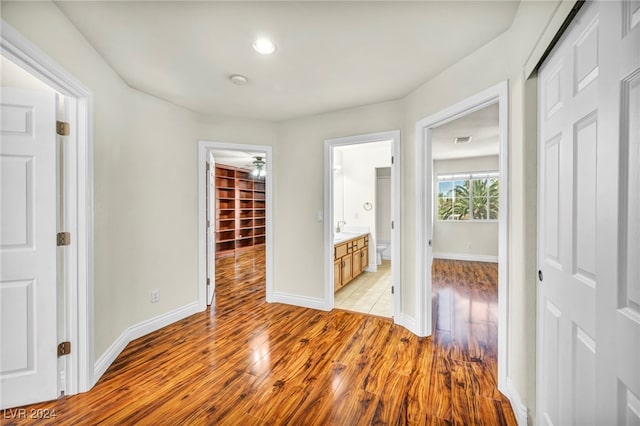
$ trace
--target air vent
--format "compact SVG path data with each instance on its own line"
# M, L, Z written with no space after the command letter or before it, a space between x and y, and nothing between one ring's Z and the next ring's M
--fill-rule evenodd
M472 138L471 136L467 136L463 137L455 137L454 142L456 144L465 144L470 142Z

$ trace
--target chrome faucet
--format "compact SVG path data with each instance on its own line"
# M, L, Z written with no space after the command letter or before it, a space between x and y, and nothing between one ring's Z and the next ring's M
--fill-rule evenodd
M341 220L337 222L337 232L341 232L341 228L340 224L346 225L346 221L342 220Z

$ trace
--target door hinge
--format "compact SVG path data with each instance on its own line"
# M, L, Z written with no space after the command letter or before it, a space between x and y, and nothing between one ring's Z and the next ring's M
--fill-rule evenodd
M431 247L432 245L432 241L430 238L428 241L428 246Z
M206 281L207 286L211 285L210 284L210 278L207 278Z
M393 166L394 162L394 156L392 156L391 159L391 163Z
M71 241L71 237L69 232L61 232L57 233L57 246L66 246L70 245Z
M391 229L394 229L394 221L392 221L391 224Z
M70 133L70 126L68 122L58 121L56 121L56 131L57 135L64 136L68 136Z
M391 286L391 293L394 294L394 286Z
M58 357L70 354L71 352L71 344L68 340L59 344L57 349Z

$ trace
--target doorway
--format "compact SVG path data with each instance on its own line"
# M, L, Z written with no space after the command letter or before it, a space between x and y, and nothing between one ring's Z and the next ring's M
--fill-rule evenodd
M399 322L400 301L399 252L399 131L391 131L329 140L325 141L325 266L326 273L325 294L329 309L338 308L387 317L393 317L395 322Z
M70 395L89 390L95 382L93 347L93 314L91 309L93 289L92 230L92 207L93 191L92 174L89 166L92 162L91 113L92 95L82 84L24 38L9 25L3 22L0 44L2 50L3 86L15 88L12 92L22 99L25 92L51 93L53 103L49 119L41 115L33 120L33 108L8 99L6 105L11 111L3 116L2 128L16 137L23 137L25 141L36 134L27 130L43 118L50 120L51 137L55 148L56 119L68 122L69 134L62 136L64 144L37 161L46 169L46 163L52 164L53 208L44 208L39 203L40 198L31 198L33 210L58 211L51 225L28 230L36 221L23 221L26 239L22 247L14 246L9 240L20 235L3 235L3 262L13 263L4 255L10 252L36 250L53 245L53 265L39 283L50 282L54 309L38 310L38 316L33 323L28 320L30 302L36 309L45 290L33 293L34 280L23 280L3 275L2 281L3 303L10 303L12 312L24 318L28 333L18 332L20 337L8 350L13 351L14 370L0 373L4 394L12 397L3 399L2 407L22 405L56 397L61 393ZM38 176L40 171L30 168L33 160L30 154L12 155L10 147L4 147L4 134L2 152L8 155L3 159L13 164L3 172L25 166L25 174L17 174L25 185L20 188L10 179L14 187L10 194L18 197L31 194L38 181L28 177ZM29 216L29 212L11 207L18 205L4 198L9 193L1 192L10 216L5 216L3 211L3 232L10 225L4 221L8 217L18 220ZM67 355L57 358L57 346L60 341L69 341L74 349ZM56 232L70 232L71 244L56 248ZM12 128L10 116L22 123L22 127ZM17 316L12 316L11 327L17 327ZM10 91L3 91L3 105ZM47 375L44 383L38 377L41 373ZM43 333L54 337L42 340ZM43 233L53 237L42 240ZM11 356L3 352L3 361ZM29 382L31 376L36 382Z
M333 193L334 207L333 212L334 224L334 278L335 308L377 315L391 318L393 314L391 287L391 243L390 239L391 217L391 156L392 141L383 141L333 147ZM386 258L381 259L383 250Z
M507 82L503 82L425 119L416 123L417 184L416 239L417 279L414 291L417 296L417 333L423 336L431 335L437 322L445 319L436 317L433 303L434 277L440 278L443 273L439 263L481 261L491 269L492 262L499 261L496 270L487 274L497 276L497 340L498 388L504 392L506 387L507 323L507 258L508 203ZM466 134L461 126L456 127L456 122L469 124L486 114L497 117L497 125L493 125L494 131L492 152L487 151L488 147L474 146L465 138L472 135ZM459 151L458 158L444 160L437 140L440 136ZM453 303L453 289L440 293L436 292L442 303ZM475 237L466 230L458 228L481 225L487 235L477 231ZM485 195L484 201L474 208L473 193ZM491 200L499 206L498 214L491 209ZM444 268L444 276L454 274L451 270ZM488 248L485 240L489 234L492 242ZM452 234L461 234L452 239ZM434 266L434 257L439 258ZM462 133L453 135L449 131ZM476 156L472 161L467 158Z
M256 273L248 274L265 280L265 296L268 302L273 291L272 184L272 151L270 146L235 144L199 141L199 228L200 252L199 271L199 302L202 308L213 303L218 285L228 281L240 283L247 280L240 275L250 269Z

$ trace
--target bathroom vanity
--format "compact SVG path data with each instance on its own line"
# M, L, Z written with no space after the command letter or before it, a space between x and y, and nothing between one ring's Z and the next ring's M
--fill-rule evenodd
M334 292L336 292L362 273L368 265L369 261L369 256L368 252L369 244L369 233L348 235L343 234L336 234L334 249Z

